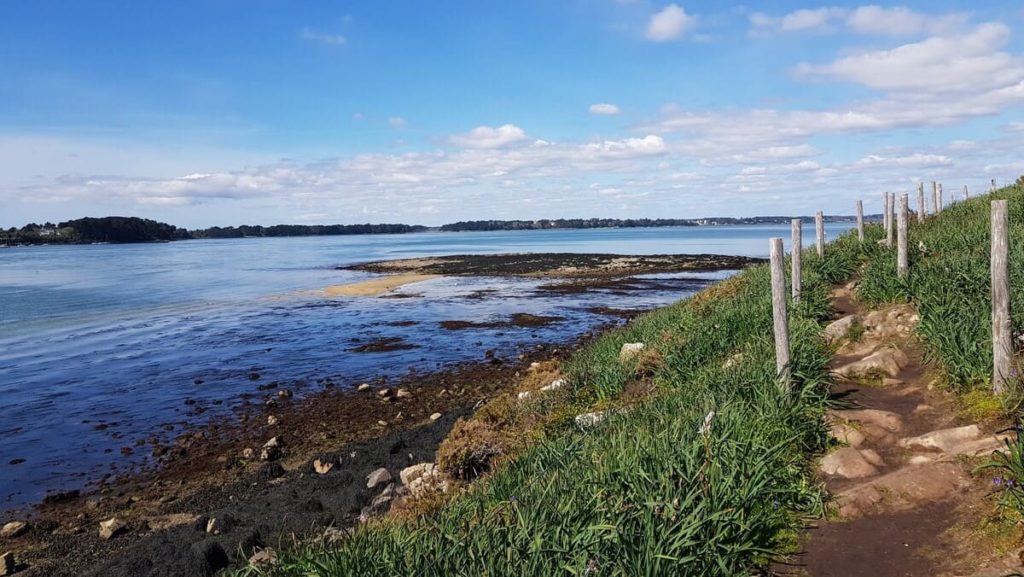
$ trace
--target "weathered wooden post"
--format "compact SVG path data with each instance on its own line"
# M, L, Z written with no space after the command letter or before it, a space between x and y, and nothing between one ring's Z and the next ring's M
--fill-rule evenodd
M824 247L825 241L823 217L822 211L818 211L815 216L816 234L816 246L817 254L820 258L824 256Z
M858 239L862 244L864 241L864 224L863 205L863 201L859 200L856 203L856 223L857 229Z
M992 388L994 394L1001 394L1005 392L1011 373L1011 364L1012 358L1008 266L1008 208L1006 200L997 200L991 202L991 283L993 358Z
M796 218L791 220L791 234L792 238L791 259L791 283L792 299L795 304L800 301L802 282L802 219Z
M939 211L944 207L943 198L943 188L941 183L938 183L938 187L937 191L938 201Z
M790 353L787 308L785 284L783 243L782 238L770 238L770 258L773 322L777 371L780 386L788 392L790 388Z
M918 212L917 217L918 223L923 223L926 215L926 210L924 190L924 183L919 181L917 191L917 196Z
M963 189L963 199L964 201L969 200L969 195L968 186L964 184Z
M899 208L897 214L897 273L900 278L906 278L908 271L908 208L909 201L908 194L900 194Z
M941 209L940 200L939 202L938 184L936 181L932 181L932 194L933 210L933 214L937 215Z
M996 181L993 177L993 179L991 179L991 186L990 193L995 191L997 187L996 185Z
M883 220L885 232L885 245L887 248L891 248L893 243L893 230L892 215L893 211L892 206L892 195L888 192L884 192L884 216Z

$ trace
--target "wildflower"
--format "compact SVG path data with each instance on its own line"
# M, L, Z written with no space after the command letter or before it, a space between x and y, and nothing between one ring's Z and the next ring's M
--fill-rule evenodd
M598 564L596 560L592 558L588 560L585 570L585 575L592 575L598 573Z
M514 504L518 503L518 498L514 495L509 497L509 502Z
M1001 476L997 476L993 478L993 484L998 487L1001 487L1003 483L1003 479Z

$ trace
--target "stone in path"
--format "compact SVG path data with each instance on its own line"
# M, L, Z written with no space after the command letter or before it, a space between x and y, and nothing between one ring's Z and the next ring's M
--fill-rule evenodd
M907 357L900 349L890 348L885 348L876 351L859 360L848 363L835 369L835 373L841 376L849 378L864 377L876 377L881 376L896 377L909 362Z
M931 503L945 499L970 486L970 481L958 464L950 462L935 462L913 467L906 467L851 488L839 494L837 500L841 515L846 518L856 518L868 512L877 505L884 504L886 510L890 512L910 509L916 506Z
M827 455L822 459L821 466L822 472L828 475L835 475L850 479L867 477L877 474L877 469L856 449L852 447L843 447Z

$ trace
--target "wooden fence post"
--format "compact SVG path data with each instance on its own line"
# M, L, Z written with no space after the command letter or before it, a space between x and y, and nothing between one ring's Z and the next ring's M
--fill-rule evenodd
M924 191L924 183L919 181L917 191L917 198L918 210L917 217L918 223L923 223L926 215L926 209Z
M941 206L939 202L938 185L937 181L932 181L932 196L933 210L933 214L938 215L941 209Z
M888 192L884 192L884 216L883 220L885 232L885 245L887 248L891 248L893 244L893 228L892 215L893 211L892 206L892 195Z
M938 201L939 210L942 210L943 206L944 206L943 201L943 188L941 183L938 183L938 187L937 191Z
M815 216L816 234L816 248L818 257L823 257L824 253L824 245L825 241L823 217L822 211L818 211Z
M776 357L777 375L780 384L786 392L790 391L790 353L784 269L783 239L776 237L770 240L770 258L773 322Z
M897 273L900 278L906 278L908 271L908 208L909 201L908 194L900 194L899 208L897 214Z
M864 226L863 205L863 201L859 200L856 203L856 216L858 240L862 243L864 242Z
M963 199L964 201L969 200L969 195L968 186L964 184L963 189Z
M792 238L791 259L791 277L792 299L794 303L798 303L800 300L802 285L802 219L796 218L791 220L791 234Z
M1012 358L1008 266L1008 208L1006 200L997 200L991 202L991 267L993 364L992 385L994 394L1004 394L1010 376Z
M995 191L997 187L996 185L996 181L993 177L993 179L991 179L991 184L990 193Z

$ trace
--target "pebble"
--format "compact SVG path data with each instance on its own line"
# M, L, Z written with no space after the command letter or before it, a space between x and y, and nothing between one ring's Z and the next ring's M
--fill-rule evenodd
M292 398L293 394L291 390L287 389L280 389L277 394L278 398L283 399L288 399Z
M437 412L431 414L430 417L429 417L431 421L436 421L442 418L442 414Z
M388 397L392 396L392 391L387 388L386 388L379 390L378 395L383 398Z
M0 531L0 538L8 539L17 537L24 533L27 529L27 523L20 521L13 521L4 525Z
M397 397L400 398L407 398L412 397L412 393L408 390L403 388L399 388L397 392Z

